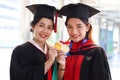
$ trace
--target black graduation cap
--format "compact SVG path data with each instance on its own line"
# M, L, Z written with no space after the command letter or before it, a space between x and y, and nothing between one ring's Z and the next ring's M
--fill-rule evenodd
M48 18L52 20L54 20L54 14L56 10L56 8L52 6L45 4L34 4L32 5L26 6L26 8L27 8L34 14L34 18L41 17L41 18L44 17Z
M76 4L69 4L64 6L59 10L59 14L66 16L67 16L67 20L70 18L79 18L79 19L88 21L88 18L100 12L100 11L94 8L82 3L78 3Z
M26 6L26 8L28 8L34 15L34 19L37 18L41 18L45 17L51 19L53 22L54 20L55 15L56 17L54 25L54 30L56 33L57 19L58 13L57 15L58 10L53 6L52 6L45 4L34 4L32 5Z

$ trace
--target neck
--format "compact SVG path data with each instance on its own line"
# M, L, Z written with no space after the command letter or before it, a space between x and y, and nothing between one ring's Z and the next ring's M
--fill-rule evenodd
M77 42L75 42L71 41L74 43L84 43L88 40L86 38Z
M41 48L44 50L45 46L45 42L39 41L34 38L33 39L40 47Z

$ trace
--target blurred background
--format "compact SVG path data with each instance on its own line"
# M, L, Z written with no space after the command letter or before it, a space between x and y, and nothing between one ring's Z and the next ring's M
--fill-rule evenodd
M104 48L106 52L106 54L108 58L109 63L112 76L112 80L120 80L120 76L118 76L120 73L120 30L120 1L118 0L0 0L0 80L9 80L9 71L11 55L13 48L14 48L18 45L23 43L31 38L31 34L29 30L31 26L30 27L30 22L31 22L33 17L32 13L25 8L25 6L32 4L47 4L56 6L59 9L64 5L71 3L76 3L81 2L87 4L96 8L100 10L101 12L89 19L93 27L93 37L96 43ZM64 23L65 18L64 17L62 18L58 18L58 29L57 33L55 33L53 32L52 36L49 38L48 43L52 45L53 44L57 41L61 40L65 40L64 41L68 39L68 35L66 31L66 29Z

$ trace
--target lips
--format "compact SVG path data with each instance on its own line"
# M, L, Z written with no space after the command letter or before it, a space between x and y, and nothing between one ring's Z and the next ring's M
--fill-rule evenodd
M44 34L40 34L40 35L42 38L46 38L48 36Z
M80 35L74 35L71 37L76 38L80 37L78 36Z

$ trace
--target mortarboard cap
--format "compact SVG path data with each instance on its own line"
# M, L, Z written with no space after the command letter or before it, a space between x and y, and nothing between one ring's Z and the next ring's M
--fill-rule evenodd
M78 3L76 4L69 4L64 6L59 10L59 14L66 16L67 16L67 20L70 18L79 18L79 19L88 21L88 18L98 13L99 11L100 13L100 11L94 8L82 3Z
M44 17L48 18L52 20L54 20L54 14L56 10L56 8L52 6L45 4L34 4L32 5L26 6L26 8L28 8L34 15L34 19L38 17L43 18Z
M52 6L45 4L34 4L32 5L26 6L26 8L28 8L34 15L34 19L37 18L43 18L44 17L52 20L53 21L54 21L54 17L55 17L54 30L55 33L56 31L57 23L57 19L58 15L60 18L61 16L57 14L58 10L53 6Z

